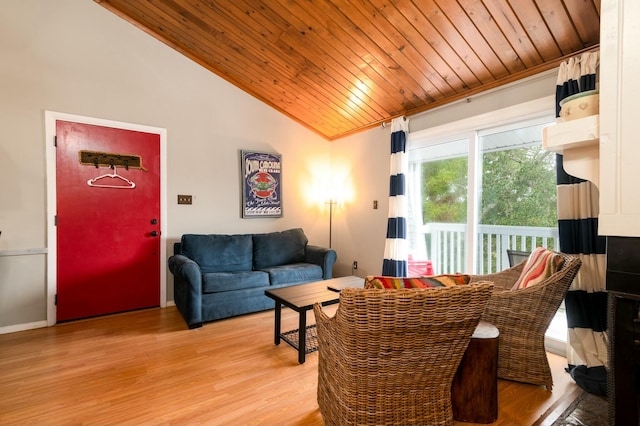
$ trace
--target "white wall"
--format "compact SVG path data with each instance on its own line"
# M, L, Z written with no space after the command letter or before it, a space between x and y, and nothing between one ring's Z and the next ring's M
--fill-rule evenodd
M0 327L10 331L20 323L25 328L41 324L46 318L46 237L46 173L44 129L44 110L167 128L167 195L168 253L172 253L172 242L187 232L235 233L264 232L302 226L312 244L328 245L328 216L309 183L320 182L329 172L330 143L226 82L92 1L82 0L3 0L0 21L0 120L2 127L0 143ZM283 157L283 189L284 217L277 219L242 219L240 215L239 149L250 149L281 153ZM192 206L176 205L176 194L193 194L194 201ZM168 299L173 299L172 279L169 275Z

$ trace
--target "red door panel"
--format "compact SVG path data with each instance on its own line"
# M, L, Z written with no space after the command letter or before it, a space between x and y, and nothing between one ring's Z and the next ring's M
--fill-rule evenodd
M160 137L156 134L70 122L56 121L57 145L56 155L57 203L57 289L58 295L57 320L61 321L156 306L160 303L160 185ZM140 156L143 169L118 167L114 170L106 166L82 165L79 152L83 150ZM88 182L99 176L117 174L136 184L132 189L91 186ZM128 186L123 179L106 177L96 181L94 185Z

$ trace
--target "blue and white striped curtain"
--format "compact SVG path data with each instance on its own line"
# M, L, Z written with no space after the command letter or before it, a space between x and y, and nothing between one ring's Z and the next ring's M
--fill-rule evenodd
M391 128L390 186L389 209L382 275L403 277L407 276L407 261L408 257L407 244L407 214L408 210L406 186L405 180L408 169L408 161L406 153L406 139L408 131L408 120L404 117L392 119Z
M606 391L606 372L605 368L607 361L606 329L607 323L607 297L605 281L606 263L606 239L598 235L599 193L597 187L590 182L567 174L564 169L562 155L557 155L557 185L560 251L571 254L578 254L582 261L582 266L565 299L565 303L568 326L568 343L567 354L568 370L578 385L590 392L604 395ZM560 65L556 91L556 116L559 116L560 107L559 102L563 99L577 93L596 89L596 72L599 61L599 52L589 52L570 59Z

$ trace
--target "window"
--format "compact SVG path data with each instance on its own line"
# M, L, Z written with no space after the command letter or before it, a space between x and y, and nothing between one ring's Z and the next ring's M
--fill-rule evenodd
M553 123L544 118L538 122L518 122L502 128L494 128L479 132L480 155L479 170L480 191L478 197L478 246L477 270L486 273L499 271L509 264L505 262L506 249L512 249L530 252L537 246L542 246L552 249L557 249L557 212L555 154L542 148L541 143L543 127Z
M465 236L468 232L467 213L469 155L468 150L469 145L468 138L428 146L409 153L410 163L409 216L409 251L414 259L430 259L435 273L450 273L465 270L467 246Z
M552 109L547 108L525 114L512 113L512 117L504 117L504 112L489 114L477 119L452 124L448 135L446 125L431 131L416 132L409 135L408 152L409 161L408 186L409 211L408 220L409 253L414 261L431 260L434 273L453 273L463 271L480 274L500 271L508 267L507 249L530 251L537 246L558 249L556 185L555 180L555 154L542 149L542 128L555 122Z

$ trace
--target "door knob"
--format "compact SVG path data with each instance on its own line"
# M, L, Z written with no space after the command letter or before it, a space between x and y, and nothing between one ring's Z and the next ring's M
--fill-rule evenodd
M158 232L156 231L151 231L150 235L153 237L154 237L158 236Z

